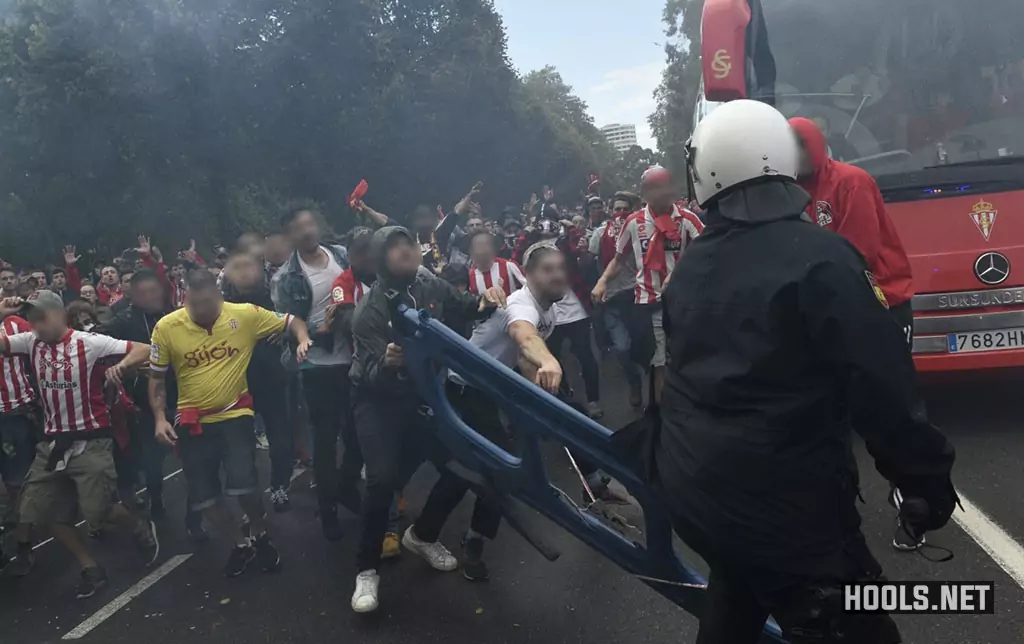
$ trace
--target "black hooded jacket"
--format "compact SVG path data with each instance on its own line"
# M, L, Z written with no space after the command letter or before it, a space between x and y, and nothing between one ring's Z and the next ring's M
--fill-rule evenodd
M799 575L842 574L844 545L859 530L855 469L851 468L850 427L863 437L880 473L908 495L926 499L933 509L926 529L936 529L947 521L957 498L949 478L955 451L942 434L928 422L904 333L891 315L859 251L842 237L800 218L809 198L795 183L774 181L741 188L712 203L706 214L707 228L679 260L663 295L664 321L670 355L661 407L661 430L655 456L658 483L675 515L723 558L759 569Z
M350 376L353 384L361 394L393 398L414 393L413 382L405 376L403 367L384 365L386 346L394 340L391 325L391 307L388 292L398 292L399 301L413 308L428 310L433 317L443 321L448 317L455 316L464 319L477 319L489 315L493 309L479 311L480 298L474 294L460 292L448 283L424 270L419 271L411 283L401 281L388 273L386 266L386 249L390 241L399 236L405 236L411 243L416 242L406 228L391 225L375 232L370 251L378 266L377 281L357 305L352 322L353 358Z

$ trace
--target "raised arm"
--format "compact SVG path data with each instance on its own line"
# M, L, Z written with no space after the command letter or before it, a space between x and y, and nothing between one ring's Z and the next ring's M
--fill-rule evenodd
M64 246L65 272L69 289L76 293L81 290L82 282L77 263L80 258L76 253L76 247L72 245Z

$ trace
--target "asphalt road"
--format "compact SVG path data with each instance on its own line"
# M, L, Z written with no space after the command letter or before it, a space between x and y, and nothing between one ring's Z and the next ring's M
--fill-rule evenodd
M241 578L227 579L220 573L228 546L216 540L197 548L189 544L182 527L184 482L180 474L167 480L168 518L160 526L163 549L157 573L139 566L128 538L115 533L93 543L98 559L107 567L111 585L103 594L78 602L73 593L78 573L69 554L54 542L37 549L38 561L32 576L20 580L0 575L0 642L14 644L56 642L100 613L110 615L81 637L81 641L108 644L233 644L237 642L287 644L321 641L372 641L384 644L424 644L457 640L483 644L616 642L626 644L678 644L695 640L697 621L571 537L554 529L562 558L549 564L509 529L486 552L493 578L483 585L467 582L461 575L436 573L409 552L382 567L381 610L370 616L355 616L348 607L353 586L356 518L342 515L348 534L342 542L328 545L318 532L309 472L294 481L292 512L272 516L272 533L283 557L283 570L271 575L252 568ZM979 616L898 616L906 643L1017 644L1024 636L1024 591L995 560L1000 557L1012 571L1020 552L997 547L992 555L955 523L928 538L954 551L955 559L938 565L913 554L895 553L889 546L894 520L884 498L888 487L876 473L863 449L859 449L865 504L860 507L868 540L891 579L995 581L996 615ZM995 381L968 379L928 387L931 413L958 446L957 484L962 494L986 516L1001 525L1016 543L1024 542L1024 512L1020 507L1024 437L1017 406L1021 375L1008 373ZM604 362L608 426L619 426L629 418L625 392L611 360ZM469 503L462 504L441 538L456 552L460 535L468 523ZM578 487L559 449L548 452L551 475L573 491ZM408 489L413 515L435 473L425 466ZM133 598L116 610L103 609L127 590ZM163 574L139 593L141 580ZM178 467L168 458L168 475Z

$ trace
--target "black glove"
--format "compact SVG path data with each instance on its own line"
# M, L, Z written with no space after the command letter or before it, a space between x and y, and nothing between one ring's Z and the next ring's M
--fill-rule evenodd
M950 479L946 478L942 480L921 480L905 482L900 488L892 491L905 526L918 536L928 531L938 530L947 524L960 500Z

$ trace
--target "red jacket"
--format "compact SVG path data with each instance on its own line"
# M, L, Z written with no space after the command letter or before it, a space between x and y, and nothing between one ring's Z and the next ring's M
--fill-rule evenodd
M897 306L910 300L914 294L910 264L895 227L886 210L882 196L874 179L863 169L828 158L826 139L814 122L804 118L794 118L789 121L794 130L804 142L814 167L813 175L800 178L799 183L813 197L807 214L820 226L841 234L861 252L890 306Z

